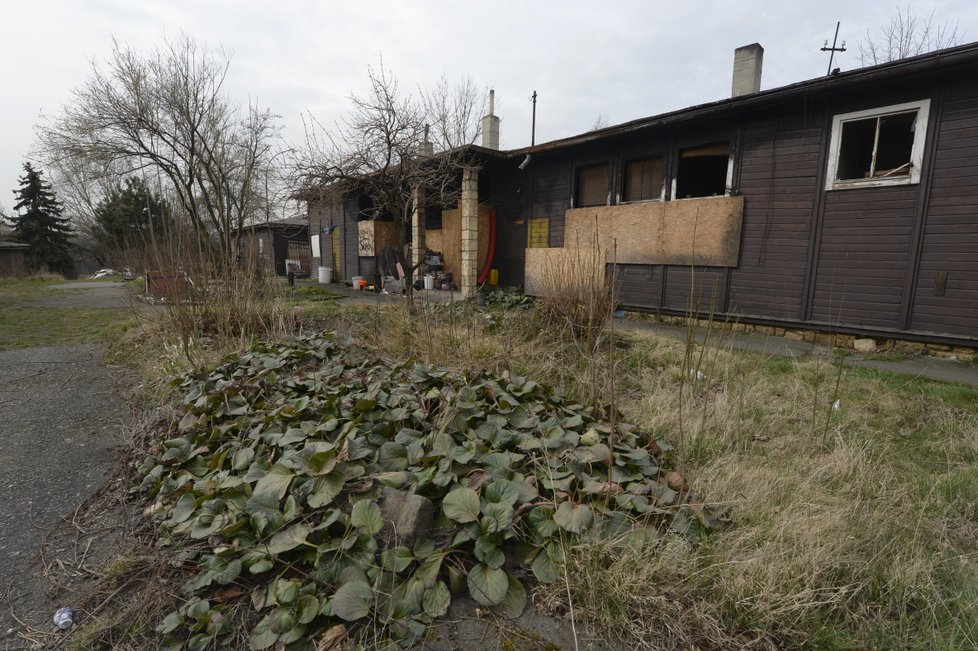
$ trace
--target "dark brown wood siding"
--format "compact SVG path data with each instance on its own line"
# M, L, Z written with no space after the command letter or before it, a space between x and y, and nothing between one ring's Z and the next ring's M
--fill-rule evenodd
M489 165L480 171L480 178L488 174L490 179L488 203L496 209L496 250L492 267L499 270L499 282L502 287L522 285L524 281L524 252L527 240L527 227L521 201L523 181L517 168L519 161L507 161L503 163Z
M357 198L351 195L344 198L342 212L341 254L343 258L344 279L350 279L356 276L364 275L361 269L358 251L358 240L359 236L358 225L358 215Z
M630 265L618 265L616 277L618 302L625 306L649 308L658 308L660 304L660 298L663 266L628 264Z
M812 320L821 323L900 328L899 315L908 265L911 261L911 243L919 185L838 190L826 192L824 212L812 305Z
M978 82L970 82L949 87L945 93L935 153L933 174L911 318L911 328L919 331L945 333L978 338ZM938 274L946 274L942 296L936 286Z
M549 242L551 247L563 246L565 212L570 207L571 183L571 167L569 161L565 159L550 160L543 158L530 162L533 171L528 169L523 183L532 188L532 199L527 217L549 217Z
M706 314L723 312L726 301L726 277L724 268L711 267L661 266L665 286L663 306L671 310L692 311Z
M806 120L799 116L769 119L745 126L741 147L740 190L745 199L739 266L731 271L728 312L735 315L757 315L790 319L800 318L804 299L807 259L813 211L817 192L819 159L823 138L821 125L824 121L821 115L809 115Z

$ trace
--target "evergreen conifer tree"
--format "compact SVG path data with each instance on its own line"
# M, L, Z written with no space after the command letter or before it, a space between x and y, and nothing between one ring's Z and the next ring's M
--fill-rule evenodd
M50 184L42 178L42 172L33 168L30 163L24 163L25 175L19 179L20 188L14 191L17 202L14 206L16 213L9 218L13 226L14 240L31 245L26 260L28 269L35 271L45 269L67 275L73 272L74 264L70 249L71 245L71 229L66 218L62 216L63 209Z
M91 234L106 254L106 259L112 259L112 254L134 246L138 247L147 243L150 237L150 230L154 229L157 237L161 236L169 226L171 210L168 203L158 194L152 192L139 177L130 177L122 184L112 189L106 197L96 206L94 213L94 224L91 230Z

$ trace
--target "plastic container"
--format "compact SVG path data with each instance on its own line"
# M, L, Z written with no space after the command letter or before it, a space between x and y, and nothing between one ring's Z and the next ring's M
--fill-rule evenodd
M488 284L491 286L497 286L499 282L499 269L490 269L488 277Z
M363 276L353 276L351 279L352 287L355 289L362 289L360 282L363 281L365 287L366 282Z
M430 275L425 275L424 278L424 286L423 284L425 290L434 290L434 276Z
M328 284L332 283L332 268L328 267L320 266L318 269L319 284Z
M66 630L73 625L73 610L69 607L62 607L55 612L53 619L54 623L60 630Z

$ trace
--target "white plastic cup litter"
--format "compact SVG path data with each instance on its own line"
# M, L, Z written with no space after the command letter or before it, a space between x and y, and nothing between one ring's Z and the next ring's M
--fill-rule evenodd
M54 624L60 629L65 630L69 628L73 625L73 610L69 607L62 607L56 611L53 618Z

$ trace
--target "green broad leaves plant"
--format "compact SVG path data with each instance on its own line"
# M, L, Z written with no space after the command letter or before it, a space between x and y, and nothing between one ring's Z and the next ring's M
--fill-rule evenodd
M433 620L446 614L454 595L466 593L501 617L517 617L527 605L526 577L546 583L560 578L563 544L577 536L620 535L631 528L696 538L716 523L709 509L670 488L664 476L672 448L620 423L614 427L590 411L526 378L432 368L416 364L374 359L328 335L314 335L274 344L264 344L203 374L177 380L185 398L157 453L141 465L142 484L164 539L204 550L195 557L199 568L184 587L187 602L164 619L157 629L166 648L216 648L230 643L232 628L225 613L250 609L250 645L256 649L311 650L321 634L340 625L380 635L385 644L405 648L415 645ZM385 495L392 490L427 498L433 510L431 526L402 539L397 513L385 512ZM214 595L231 587L242 594L235 599L220 601Z

